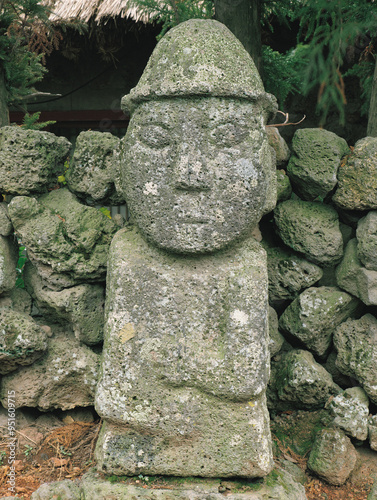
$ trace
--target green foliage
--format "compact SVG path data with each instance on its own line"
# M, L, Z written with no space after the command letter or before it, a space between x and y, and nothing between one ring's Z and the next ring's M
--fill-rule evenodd
M32 114L26 113L23 119L23 121L21 127L26 129L39 130L40 130L48 126L56 123L56 121L52 121L38 122L41 112L36 112Z
M24 280L23 277L24 267L28 259L26 250L25 246L21 245L19 247L19 256L16 268L16 273L17 271L18 276L16 280L16 287L19 288L25 288Z
M298 94L302 93L302 82L303 73L307 64L309 48L308 46L299 44L296 48L290 51L286 54L282 54L267 46L262 46L262 57L264 73L264 83L266 91L275 95L281 108L283 108L284 102L289 94Z
M6 457L6 452L3 450L1 450L0 453L0 466L3 466L4 465L4 461Z
M101 207L100 209L99 207L99 211L107 217L111 219L111 213L109 209L105 207Z
M43 54L35 50L38 45L38 37L48 39L45 27L48 22L48 16L47 9L37 0L2 0L0 15L0 68L4 73L6 86L8 93L8 102L20 100L24 96L30 93L34 84L42 79L45 70L42 64Z
M66 177L67 172L70 166L69 161L70 160L66 160L64 163L64 172L62 175L58 176L58 183L63 184L63 186L67 184Z
M361 111L361 115L368 115L369 103L370 103L372 87L375 64L374 61L363 60L358 63L353 65L351 69L346 72L344 76L350 76L359 78L360 83L361 91L360 97L362 102Z
M148 16L152 20L156 20L162 24L162 30L157 38L160 39L170 28L179 24L180 23L193 18L212 18L214 11L214 5L213 0L135 0L131 0L130 4L136 7L144 14Z
M344 61L347 46L353 44L357 36L375 28L377 24L377 3L366 0L315 0L306 0L297 8L293 17L300 20L300 35L309 46L309 57L304 80L304 92L307 93L318 87L317 110L321 117L321 123L325 123L329 110L333 107L339 112L340 122L344 123L344 106L346 102L345 87L341 68Z
M33 447L29 445L25 445L24 455L27 457L32 453L33 449Z

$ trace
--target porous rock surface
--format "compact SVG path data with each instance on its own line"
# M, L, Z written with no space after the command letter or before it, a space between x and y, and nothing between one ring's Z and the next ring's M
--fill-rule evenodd
M340 428L349 436L357 439L360 441L365 441L368 436L369 399L364 390L359 387L353 387L347 389L330 400L326 407L333 418L333 424Z
M11 236L9 237L0 236L0 295L4 292L8 292L14 288L16 281L17 276L16 269L17 262L18 258L18 250L17 245L15 241Z
M45 284L44 280L40 277L31 263L26 263L24 274L25 285L30 294L33 298L40 312L47 318L54 323L60 320L64 320L71 324L76 338L80 341L88 345L97 344L103 340L104 306L104 286L97 284L83 284L68 288L58 291L52 290Z
M343 239L339 227L339 221L337 212L330 206L319 203L297 200L288 200L279 204L274 211L274 218L278 234L282 238L283 242L294 250L304 254L308 260L320 265L328 266L336 264L341 258L343 254Z
M57 184L57 178L64 170L63 164L67 157L71 144L65 137L56 137L53 133L25 129L14 126L5 126L0 128L0 191L20 195L28 195L34 193L43 193Z
M358 246L357 239L353 238L349 242L346 247L344 252L344 256L341 262L336 269L336 280L339 287L359 298L365 305L377 305L377 271L366 269L362 264L358 256Z
M329 131L317 128L311 129L307 129L298 129L294 135L292 143L292 154L287 168L287 172L297 194L305 200L312 201L318 197L324 198L330 192L331 192L337 183L337 174L342 158L351 151L344 139Z
M349 319L336 328L334 334L334 343L337 353L336 365L341 372L357 380L371 400L377 404L377 319L372 315L368 313L358 320Z
M320 267L297 254L286 249L264 245L267 252L267 257L269 284L269 300L272 305L296 298L299 293L304 289L312 286L322 278L323 272Z
M367 215L358 222L357 230L356 234L358 243L357 248L358 257L366 269L377 271L377 211L370 211Z
M282 354L272 363L271 370L271 377L269 385L269 394L271 406L275 408L288 409L296 408L301 409L317 409L323 407L331 395L334 395L340 392L340 388L335 384L331 376L322 365L316 362L313 356L310 352L302 350L293 350Z
M42 356L47 349L47 335L44 329L34 322L32 318L25 314L7 308L5 309L0 309L0 374L4 375L15 370L20 366L29 365Z
M53 337L48 340L48 350L46 354L35 362L29 367L20 368L17 372L4 376L0 383L0 396L2 404L7 408L7 393L17 387L16 407L35 407L43 411L57 409L67 410L80 406L92 406L94 402L94 393L96 386L99 369L99 357L88 347L79 343L71 333L55 327Z
M86 473L81 480L76 482L65 480L41 485L39 489L31 495L31 500L49 500L59 495L66 500L79 500L83 498L99 499L137 500L221 500L225 497L229 500L306 500L305 490L303 486L297 483L288 472L279 469L274 471L262 482L254 486L248 491L236 492L241 483L235 481L223 481L219 479L197 479L191 478L175 480L171 479L167 488L162 487L156 488L148 487L148 480L144 487L133 483L125 484L118 484L108 481L93 471Z
M308 468L327 482L334 485L343 485L356 465L357 455L356 451L349 438L340 429L332 428L328 429L322 429L317 435L314 442L312 450L309 456L308 464Z
M334 287L311 287L300 294L285 310L281 316L279 322L279 327L283 332L287 332L301 341L306 347L309 350L320 356L324 356L328 351L331 346L334 327L353 315L357 309L360 303L355 297Z
M8 215L7 205L5 202L1 202L3 203L0 203L0 235L3 236L8 236L12 233L13 229L13 227Z
M86 281L103 281L105 276L108 250L111 240L117 229L114 223L97 209L80 204L75 196L66 189L59 189L42 196L38 199L29 197L15 197L9 204L8 211L16 232L26 247L30 258L42 276L53 285L57 286L58 282L42 271L43 267L66 278L63 286L69 286Z
M118 231L112 243L109 258L105 344L102 373L97 389L96 410L107 422L97 445L96 456L101 469L118 474L159 474L211 476L215 474L226 477L237 475L250 477L264 475L271 469L272 461L267 411L264 394L268 379L267 276L265 252L253 238L235 248L214 254L182 258L163 252L148 244L135 228ZM248 441L242 438L247 433Z
M114 185L114 152L119 146L120 139L108 132L84 131L79 134L76 141L74 153L68 169L65 176L69 189L90 204L109 204L116 205L125 201L116 193Z
M348 157L345 165L340 168L338 174L338 187L333 197L333 202L340 207L347 210L372 210L377 208L377 200L376 196L377 184L377 138L370 137L366 137L356 142L353 152Z

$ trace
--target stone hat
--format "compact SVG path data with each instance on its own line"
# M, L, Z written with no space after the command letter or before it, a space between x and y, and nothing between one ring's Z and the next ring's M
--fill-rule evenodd
M173 28L162 38L155 48L137 85L122 100L122 110L131 114L141 102L167 97L194 96L204 96L229 97L258 102L266 114L274 113L277 108L275 96L265 93L261 79L253 61L241 43L226 26L214 20L192 19Z

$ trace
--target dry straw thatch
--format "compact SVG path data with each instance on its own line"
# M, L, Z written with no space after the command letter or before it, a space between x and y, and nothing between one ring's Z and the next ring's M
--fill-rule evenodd
M137 22L147 23L150 17L140 12L140 10L132 5L130 0L56 0L49 4L52 12L50 19L55 22L72 20L73 19L78 19L87 23L92 17L97 23L107 19L116 17L129 18Z

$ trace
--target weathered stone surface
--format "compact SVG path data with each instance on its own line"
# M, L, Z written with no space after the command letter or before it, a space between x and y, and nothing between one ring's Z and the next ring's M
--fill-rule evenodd
M7 204L3 202L1 203L0 204L0 235L3 236L7 236L11 235L13 231L13 227L11 222L8 216L7 208Z
M277 127L272 127L268 126L266 129L269 145L275 150L276 156L276 163L278 167L287 163L291 154L287 144L283 137L281 136Z
M329 483L335 485L343 485L356 465L357 455L356 451L350 440L341 430L330 428L328 429L322 429L317 435L311 452L309 456L308 467L317 475Z
M287 407L303 409L315 409L323 407L330 396L339 393L341 389L334 383L330 374L319 364L315 361L313 356L310 352L301 350L293 350L281 355L281 358L272 364L272 369L270 383L270 387L274 398L274 392L276 398L284 403L289 403Z
M56 482L42 484L36 491L32 493L31 500L50 500L56 498L56 499L73 500L81 500L80 486L72 481L68 480L63 480L61 481L54 481ZM95 494L90 497L94 500L101 498Z
M358 381L369 397L375 403L377 403L377 319L370 314L366 314L361 319L357 320L349 319L336 328L334 334L334 344L338 353L336 364L340 371Z
M321 264L327 266L333 265L341 259L343 252L343 242L342 235L339 228L339 222L337 213L332 207L323 204L298 200L288 200L279 204L274 211L274 216L278 234L287 245L296 251L303 253L307 258L317 264Z
M59 291L50 290L45 284L31 264L27 263L25 267L24 276L26 288L34 299L39 310L44 316L55 322L63 319L70 323L77 339L82 342L89 345L97 344L103 340L104 310L104 288L100 285L83 284L79 285Z
M269 338L270 336L269 344L269 348L271 357L279 352L284 342L284 338L279 331L278 326L278 316L275 310L270 306L269 309L268 321L269 325Z
M213 20L192 19L173 28L158 43L137 86L122 101L122 106L133 114L121 150L119 185L136 223L147 239L161 248L178 253L206 253L221 249L235 241L249 236L263 214L272 210L276 202L276 180L274 159L269 146L264 124L267 115L276 110L276 99L265 92L259 75L252 60L241 44L225 26Z
M305 346L309 350L320 356L324 356L328 351L332 343L332 336L335 327L354 314L360 304L359 300L345 292L340 291L337 287L314 287L306 290L299 295L285 310L281 316L279 322L279 327L283 332L287 332L300 340Z
M302 198L306 200L311 201L319 197L323 198L330 192L331 192L337 183L337 174L342 158L351 151L344 139L329 131L317 128L308 129L300 129L295 132L292 142L292 147L293 153L291 157L287 168L287 172L297 194Z
M15 287L17 275L16 271L16 267L18 258L18 249L17 245L15 241L12 237L8 237L0 236L0 294L4 292L8 292Z
M349 436L362 441L366 440L368 436L369 399L364 390L359 387L353 387L347 389L333 398L331 400L326 406L332 417L334 417L333 423L344 431Z
M358 257L357 246L357 241L356 238L350 240L345 250L343 259L336 269L336 279L339 287L359 298L367 305L377 305L377 271L369 270L363 267Z
M372 211L367 214L368 215L359 221L356 234L358 243L357 253L360 260L365 267L366 268L372 270L377 271L377 211Z
M375 451L377 451L377 415L371 415L368 419L368 431L370 448Z
M321 268L298 255L292 252L289 252L278 247L272 247L265 245L267 252L268 275L269 281L269 300L272 305L288 300L294 299L303 289L311 286L321 279L323 272Z
M42 276L49 281L48 273L43 273L43 267L47 267L51 272L68 277L63 286L70 286L84 281L103 280L106 272L107 253L111 240L117 229L114 223L97 209L80 204L74 195L66 189L57 189L38 199L25 197L15 197L9 205L8 210L16 232L21 238L28 251L28 255L39 271L42 263ZM50 283L56 286L56 280L52 279Z
M328 356L325 363L323 365L325 368L331 375L333 379L336 384L343 388L350 387L354 386L354 381L349 377L340 372L340 371L336 365L337 352L333 349Z
M108 133L92 131L84 131L79 134L76 141L75 149L71 163L65 175L69 189L81 198L85 199L87 203L109 204L116 205L125 201L115 192L113 175L114 161L114 150L118 148L120 140L112 134Z
M40 326L36 324L30 316L8 309L0 309L0 374L6 374L17 369L20 366L29 365L42 356L47 348L47 334Z
M183 479L165 478L166 488L160 485L156 489L153 479L146 477L144 485L110 482L98 474L92 471L85 474L81 480L74 483L66 480L42 485L37 491L32 494L31 500L49 500L59 495L66 500L79 500L83 498L90 498L94 500L110 499L127 500L221 500L225 497L229 500L306 500L304 487L296 482L290 474L283 470L277 469L257 484L251 484L249 491L244 484L235 480L207 479L191 478ZM241 486L242 492L238 491Z
M372 487L368 495L367 500L377 500L377 483L376 479L375 479Z
M292 193L292 189L291 184L289 178L283 170L277 170L276 172L277 184L277 202L281 202L290 199Z
M33 193L43 193L56 184L58 176L62 172L64 161L67 157L71 144L67 139L47 132L28 130L19 127L9 126L0 128L0 190L11 194L26 195Z
M251 58L237 38L224 25L213 20L192 19L175 27L162 38L156 47L137 86L126 96L122 100L122 107L132 112L137 105L147 100L183 95L200 96L232 97L238 99L255 101L267 112L277 109L275 97L265 93L260 76Z
M205 99L192 98L145 102L138 107L133 116L122 144L123 152L120 175L123 195L137 224L147 239L162 248L179 253L202 253L221 249L235 240L247 237L266 211L266 205L271 205L269 184L271 180L272 158L263 126L261 113L252 102L209 97Z
M265 476L271 468L271 453L267 411L264 394L268 378L267 279L265 252L256 241L251 239L234 248L216 254L187 257L167 254L151 246L135 230L118 231L113 241L109 257L106 329L102 376L97 388L96 410L106 420L111 420L117 427L106 426L96 450L100 467L117 474L163 474L213 476Z
M333 197L333 201L340 207L349 210L368 210L377 208L377 199L376 195L377 185L377 138L367 137L356 142L353 152L349 156L345 165L340 168L338 174L338 187Z
M1 379L0 391L1 403L7 408L7 391L17 389L16 407L36 407L42 410L47 410L59 408L65 410L74 408L78 406L92 406L94 402L94 392L97 381L99 366L99 356L86 346L82 345L74 338L70 332L60 331L55 327L55 334L48 342L48 351L46 355L34 362L32 366L19 369L16 373L5 376Z

